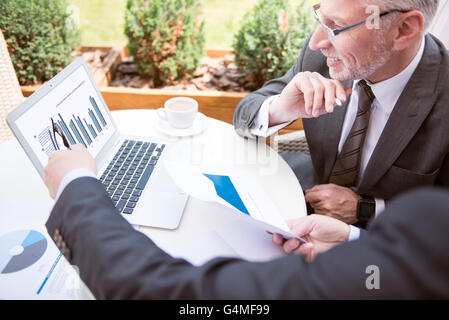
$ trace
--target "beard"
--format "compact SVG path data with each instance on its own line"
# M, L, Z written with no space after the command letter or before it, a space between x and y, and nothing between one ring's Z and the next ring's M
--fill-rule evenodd
M350 81L358 79L367 79L374 73L387 63L391 58L392 54L390 45L383 33L379 33L375 42L374 40L375 45L371 48L367 56L358 61L361 61L361 65L357 65L348 61L344 58L341 58L344 68L342 71L337 71L333 68L329 68L329 71L331 78L342 82L346 81ZM323 54L326 53L322 49Z

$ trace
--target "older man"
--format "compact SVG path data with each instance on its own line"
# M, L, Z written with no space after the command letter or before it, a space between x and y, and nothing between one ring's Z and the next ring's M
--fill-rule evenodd
M357 223L364 226L379 212L384 209L385 201L402 192L421 185L449 185L449 57L447 51L437 38L426 34L426 29L432 20L439 1L404 0L400 1L380 0L324 0L313 8L319 25L305 46L296 64L283 77L267 82L265 86L244 98L235 110L234 123L237 132L244 137L269 136L299 118L303 118L304 127L311 154L312 165L305 155L285 156L304 186L312 186L304 196L315 212L337 218L347 223ZM315 173L315 181L307 181L307 167Z

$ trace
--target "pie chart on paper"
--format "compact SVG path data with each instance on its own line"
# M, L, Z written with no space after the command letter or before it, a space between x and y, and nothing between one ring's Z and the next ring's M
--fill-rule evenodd
M27 268L39 260L45 252L47 247L47 240L43 234L34 230L20 230L12 232L0 236L0 274L6 274L16 272Z

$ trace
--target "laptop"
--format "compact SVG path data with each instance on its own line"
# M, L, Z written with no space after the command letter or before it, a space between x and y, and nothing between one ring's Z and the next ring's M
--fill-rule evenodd
M68 149L73 144L80 143L86 147L94 158L98 169L98 176L117 209L131 224L169 229L176 229L179 225L188 197L177 186L163 164L167 154L171 147L170 143L147 137L135 137L123 135L116 126L109 110L84 60L79 57L44 85L10 113L6 119L9 126L42 178L44 178L44 168L48 161L48 156L56 150Z

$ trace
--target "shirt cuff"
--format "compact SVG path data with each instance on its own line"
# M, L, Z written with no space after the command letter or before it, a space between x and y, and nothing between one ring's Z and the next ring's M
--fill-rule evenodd
M385 199L375 198L375 217L377 217L379 213L381 213L385 208Z
M255 117L252 125L249 130L251 134L267 138L290 124L292 122L286 122L275 126L269 127L269 110L270 104L275 98L280 95L273 95L265 100L262 105Z
M74 169L68 172L62 179L59 185L55 198L55 202L56 202L63 191L68 184L74 180L78 178L85 177L91 177L96 178L96 177L92 172L91 170L84 168L77 168L79 169Z
M348 241L354 241L359 239L360 237L360 230L359 228L352 225L350 225L350 232L349 236Z

